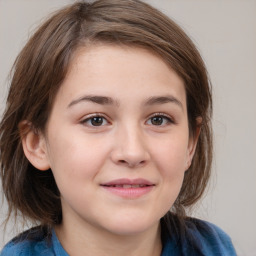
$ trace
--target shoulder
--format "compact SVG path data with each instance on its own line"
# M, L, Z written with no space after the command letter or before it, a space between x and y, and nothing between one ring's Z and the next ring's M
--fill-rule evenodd
M2 251L1 250L0 256L29 256L36 255L41 256L46 255L48 256L55 255L53 251L50 238L44 230L40 228L33 228L16 237L6 244Z
M162 220L161 224L162 232L163 251L162 256L173 255L181 256L179 255L188 256L237 256L234 247L230 238L224 231L215 225L206 221L201 220L194 218L189 217L182 219L176 215L172 213L168 213Z
M188 218L186 221L186 228L187 238L190 245L191 246L196 248L197 247L206 255L227 255L232 256L236 255L234 247L230 238L222 229L215 225L211 223L194 218Z

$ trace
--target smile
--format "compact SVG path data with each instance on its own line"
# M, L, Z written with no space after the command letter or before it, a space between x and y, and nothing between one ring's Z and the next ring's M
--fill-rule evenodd
M128 199L135 199L147 194L156 186L152 183L144 179L136 179L132 180L128 179L118 179L120 180L115 180L101 185L106 191L111 193L117 196Z
M139 188L148 186L150 185L138 184L125 184L121 185L108 185L110 186L106 185L108 187L117 187L126 189L131 188Z

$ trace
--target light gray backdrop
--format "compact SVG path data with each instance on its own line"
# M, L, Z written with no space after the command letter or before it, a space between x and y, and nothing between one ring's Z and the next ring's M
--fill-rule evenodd
M194 215L213 222L229 233L232 238L239 256L256 256L256 111L256 0L147 0L152 4L174 19L192 38L200 50L206 63L212 80L214 93L214 116L215 148L214 177L207 195ZM16 56L33 30L47 14L68 3L72 3L72 0L0 0L0 114L3 110L8 84L7 75ZM16 232L10 224L6 233L0 227L0 249ZM6 204L1 208L0 221L4 218Z

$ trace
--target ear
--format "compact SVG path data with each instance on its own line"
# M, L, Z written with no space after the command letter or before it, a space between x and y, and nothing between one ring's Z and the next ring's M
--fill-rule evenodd
M19 125L20 134L24 153L27 158L32 165L36 168L43 171L44 170L48 170L50 167L47 155L47 150L45 138L42 133L38 131L33 127L31 123L26 121L22 121Z
M196 149L197 144L201 129L202 122L202 118L200 117L199 116L196 120L197 126L196 124L196 129L190 137L189 140L188 147L187 156L186 171L189 168L192 162L193 157Z

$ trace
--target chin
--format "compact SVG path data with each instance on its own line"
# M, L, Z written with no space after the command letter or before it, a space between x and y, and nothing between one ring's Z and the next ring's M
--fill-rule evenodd
M130 219L126 221L125 219L119 220L121 221L115 220L113 224L112 222L113 225L108 225L108 227L104 227L113 234L124 236L138 235L138 234L146 232L148 230L153 229L157 229L158 226L160 222L160 220L150 221L146 221L146 220L142 218L138 218L135 220L131 218ZM111 224L110 222L107 224Z

